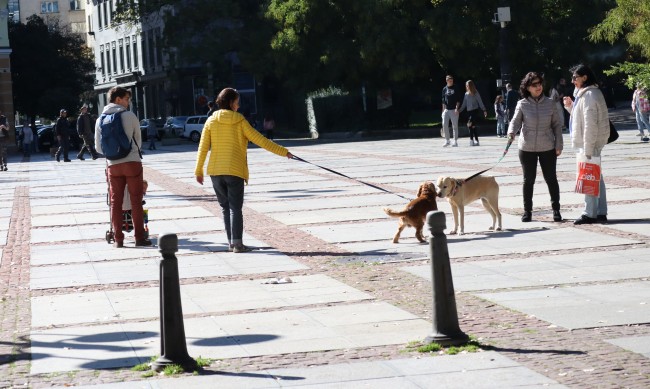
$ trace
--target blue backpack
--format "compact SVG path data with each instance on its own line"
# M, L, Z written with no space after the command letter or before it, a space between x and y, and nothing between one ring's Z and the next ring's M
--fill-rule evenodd
M125 132L121 118L121 114L126 111L121 111L111 114L102 114L99 119L100 120L101 138L101 149L107 160L118 160L124 158L130 153L132 146L132 140L130 140Z

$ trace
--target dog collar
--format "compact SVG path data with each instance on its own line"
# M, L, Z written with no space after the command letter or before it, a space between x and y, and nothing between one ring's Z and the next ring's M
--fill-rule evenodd
M450 195L450 197L456 196L455 195L464 182L464 180L454 179L455 185L455 186Z

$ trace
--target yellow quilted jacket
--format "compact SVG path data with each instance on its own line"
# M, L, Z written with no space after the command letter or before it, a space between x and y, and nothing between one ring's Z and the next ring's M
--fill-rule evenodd
M199 144L195 172L195 176L204 176L203 167L209 150L210 154L207 166L207 175L211 176L222 175L229 175L241 177L248 183L249 173L247 163L247 147L249 141L277 155L287 157L288 150L268 139L254 129L240 113L229 110L218 110L209 117L204 126Z

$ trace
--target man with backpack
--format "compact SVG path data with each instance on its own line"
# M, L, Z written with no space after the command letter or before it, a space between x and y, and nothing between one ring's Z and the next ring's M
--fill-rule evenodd
M115 235L114 247L121 248L124 243L124 234L122 230L122 206L126 187L130 195L136 247L149 246L153 243L145 237L142 201L143 195L143 170L140 147L141 143L141 134L138 117L128 109L132 93L123 87L113 87L108 92L107 96L110 103L106 105L95 126L95 142L97 151L105 155L107 163L107 172L110 189L111 221Z

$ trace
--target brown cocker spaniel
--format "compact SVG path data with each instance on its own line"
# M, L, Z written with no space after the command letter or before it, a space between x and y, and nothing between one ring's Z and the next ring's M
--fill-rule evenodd
M437 192L434 184L428 181L421 184L417 193L417 198L413 200L400 212L396 212L388 208L384 208L384 212L390 216L399 218L398 229L393 239L393 243L399 243L399 238L402 231L406 226L413 226L416 230L415 237L421 242L425 242L422 234L422 230L425 223L426 216L428 212L438 209L436 201Z

